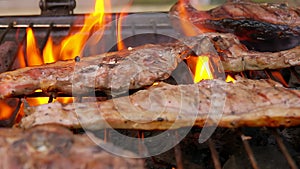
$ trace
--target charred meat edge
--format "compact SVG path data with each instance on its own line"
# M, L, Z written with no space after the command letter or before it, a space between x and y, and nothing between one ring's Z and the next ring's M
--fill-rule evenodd
M187 1L181 1L175 4L170 10L170 17L176 26L179 20L188 22L200 29L200 32L215 32L232 33L238 36L243 43L246 44L249 49L254 49L260 51L268 51L272 52L290 49L296 46L300 45L300 12L299 8L293 8L284 3L279 4L277 3L257 3L249 1L229 1L219 6L207 11L200 11L196 9Z

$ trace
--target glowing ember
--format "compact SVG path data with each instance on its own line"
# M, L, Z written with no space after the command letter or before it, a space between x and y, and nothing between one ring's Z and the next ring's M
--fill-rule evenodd
M12 114L14 110L13 108L8 105L8 104L1 100L0 101L0 120L8 119Z
M198 56L197 58L196 67L194 73L194 83L197 83L201 81L202 80L212 79L214 78L209 66L209 58L206 56Z
M226 82L230 83L228 82L233 83L235 82L235 79L231 76L229 74L226 78Z

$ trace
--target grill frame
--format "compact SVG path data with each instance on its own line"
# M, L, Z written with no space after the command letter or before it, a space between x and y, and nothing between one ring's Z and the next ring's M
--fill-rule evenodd
M36 30L41 31L40 50L44 48L46 42L50 35L54 35L60 37L60 38L66 36L69 32L71 26L81 28L84 18L84 14L78 14L80 15L56 16L16 16L0 17L0 43L1 43L7 40L11 40L15 36L14 32L19 31L24 33L17 38L18 44L23 44L26 38L25 28L30 27ZM131 13L129 19L122 26L125 35L132 36L141 33L165 34L170 31L175 31L172 33L176 34L176 32L171 25L166 13ZM290 168L297 169L297 165L288 151L280 136L278 127L274 129L269 129L272 131L272 135L276 138L277 145L288 162ZM250 160L252 167L255 169L259 168L249 142L241 129L235 129L238 130L244 147ZM211 153L212 160L216 169L221 169L221 164L219 158L218 152L214 144L214 140L210 138L207 142ZM118 14L113 13L112 18L113 22L109 23L109 29L105 32L104 36L115 36L116 28L116 19ZM179 145L174 148L174 153L176 160L178 169L184 168L182 161L182 154ZM15 121L15 116L5 121L0 121L0 125L13 125ZM279 80L269 75L272 74L269 69L264 72L274 80ZM19 111L21 107L21 98L17 107L14 113ZM252 78L245 72L241 72L240 75L248 78ZM300 79L299 75L296 71L296 77ZM287 70L293 73L293 68ZM49 101L50 103L53 97L49 97ZM59 33L52 33L57 31ZM145 21L151 21L146 23Z

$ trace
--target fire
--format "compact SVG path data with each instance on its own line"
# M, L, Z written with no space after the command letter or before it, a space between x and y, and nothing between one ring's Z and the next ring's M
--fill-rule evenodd
M49 100L49 97L33 97L31 98L26 98L26 100L30 106L36 106L44 104L47 104ZM73 97L59 97L54 99L53 98L53 102L59 102L63 104L72 103L73 103L74 99Z
M121 13L116 17L118 18L117 23L117 46L118 50L121 50L126 48L126 47L123 41L122 40L122 22L125 16L127 16L127 13L125 13L129 10L128 9L131 5L133 1L134 0L130 0L127 4L122 10Z
M286 81L282 75L279 71L271 71L271 75L278 81L284 85L286 87L288 87L289 86Z
M48 63L52 63L61 60L66 60L75 58L76 56L80 56L82 50L85 44L89 38L93 33L97 31L97 38L92 38L96 40L92 43L97 43L102 37L104 31L105 25L111 18L111 16L107 14L105 17L105 13L109 13L110 11L110 2L103 0L96 0L95 3L94 12L85 16L84 23L82 27L79 31L76 27L71 27L70 30L69 35L63 39L60 43L56 44L51 36L48 39L45 46L41 52L40 48L37 43L36 37L34 34L34 30L30 27L26 29L26 36L25 43L21 44L18 50L17 56L18 60L18 67L22 67L40 65ZM36 97L34 98L26 98L29 105L34 106L48 103L49 99L48 97ZM60 97L52 100L53 102L58 101L62 103L69 103L73 102L73 97Z
M189 19L192 17L196 17L188 11L187 12L186 5L191 5L190 0L179 0L178 9L177 9L179 13L180 18L179 21L180 28L186 36L195 36L201 33L210 32L214 32L214 30L211 30L202 26L200 23L200 25L196 25L190 22ZM203 20L210 17L208 13L198 11L197 14L199 21L200 22L202 18Z
M26 57L27 61L27 64L30 66L40 65L43 64L43 60L42 60L40 52L37 46L36 40L32 29L33 28L29 27L26 30L26 44L27 46L26 51L26 55L29 57Z
M109 12L110 8L110 4L109 1L100 0L96 0L95 5L94 12L85 16L84 25L80 30L75 32L75 27L71 28L69 35L62 40L59 44L55 44L50 36L42 52L36 42L33 29L29 27L26 31L26 45L22 44L18 51L18 59L20 67L39 65L47 63L52 63L59 60L65 60L72 59L80 55L83 48L89 37L96 31L100 32L98 37L94 43L97 43L102 37L104 31L105 25L108 21L109 16L105 17L105 12Z
M24 45L20 45L19 49L18 50L17 56L18 64L19 64L18 67L22 68L26 67L26 63L25 59L24 52L23 52L25 48L24 49Z
M12 114L14 110L13 108L8 105L8 104L1 100L0 101L0 120L8 119Z
M52 63L58 60L58 58L56 54L53 52L57 50L54 50L54 47L52 37L48 37L50 38L48 39L43 51L43 57L44 63Z
M235 81L235 80L232 76L228 75L227 76L225 81L229 83L229 82L234 83Z
M199 56L195 58L192 57L194 61L192 62L196 64L193 73L194 71L194 83L197 83L201 81L201 80L205 80L212 79L214 78L212 73L210 69L209 62L209 57L207 56ZM196 62L195 60L196 58Z
M195 36L199 33L196 30L194 25L189 22L184 18L188 18L189 16L188 12L185 7L186 6L184 6L186 2L185 1L187 0L179 0L179 8L178 10L180 14L180 20L179 18L180 26L181 30L183 30L183 33L187 36Z

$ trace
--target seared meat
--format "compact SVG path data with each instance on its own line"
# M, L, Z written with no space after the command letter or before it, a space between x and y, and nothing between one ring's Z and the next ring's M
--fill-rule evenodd
M0 168L3 169L31 168L32 169L38 168L57 169L73 168L98 169L115 168L138 169L143 168L143 161L140 159L132 159L115 156L107 152L94 142L96 137L92 139L86 135L75 135L67 129L63 127L51 125L46 125L33 128L29 130L23 131L19 129L12 129L4 128L0 129L0 156L2 160L0 160ZM134 156L134 154L116 147L112 145L106 144L106 146L113 147L114 150L118 150L120 154L125 154L129 156ZM98 140L98 143L105 144L102 140Z
M211 33L213 34L206 33L210 40L213 44L221 60L223 67L225 71L229 71L240 72L246 70L254 70L273 69L284 68L292 66L300 65L300 45L296 47L291 49L278 52L259 52L248 50L245 46L241 44L236 36L231 34Z
M74 90L73 94L80 94L96 90L114 90L117 92L127 91L127 89L135 89L149 85L156 81L166 79L176 67L179 62L184 58L184 52L189 51L185 45L181 43L169 43L171 44L150 45L146 45L134 48L133 50L124 50L116 52L102 54L97 56L82 58L79 63L72 60L66 61L60 61L53 64L49 64L40 66L22 68L17 70L0 74L0 98L7 97L13 95L24 95L33 93L37 89L41 89L45 91L61 91L67 94L72 94L72 89Z
M51 64L33 67L28 67L0 74L0 98L3 98L14 95L24 95L33 93L37 89L42 89L45 91L60 91L67 94L82 94L97 91L104 91L109 92L112 90L117 93L127 92L127 89L136 89L153 84L153 82L163 80L169 77L180 61L188 56L193 55L197 56L202 55L206 55L210 57L212 62L218 64L220 60L225 71L233 71L238 72L246 70L251 70L274 69L300 65L300 46L292 49L279 52L260 52L250 51L243 45L239 41L236 36L231 34L213 33L208 33L184 39L180 42L156 45L146 45L138 47L132 50L126 50L94 56L82 58L80 62L70 61L61 61Z
M0 45L0 73L7 71L12 65L17 51L18 50L17 43L12 41L5 41L4 43Z
M146 90L141 90L132 95L116 98L110 100L99 102L76 103L63 105L57 102L28 108L25 110L27 115L21 120L20 127L27 128L42 124L55 123L70 127L82 127L90 129L98 129L108 127L107 124L114 128L129 129L141 129L145 130L177 128L188 126L203 126L207 119L207 125L217 125L221 127L258 126L267 126L271 127L280 126L292 126L300 124L300 91L287 89L278 83L271 80L258 80L240 79L233 83L229 83L219 80L211 80L203 81L197 84L183 85L171 85L163 83L152 86Z
M207 11L199 11L192 6L189 2L189 0L185 0L175 4L170 11L170 16L175 23L176 27L178 27L178 20L184 20L193 24L201 30L201 32L209 32L214 31L226 33L234 33L246 44L249 49L253 49L261 51L277 51L289 49L299 45L300 43L300 12L299 8L294 8L290 7L286 4L266 3L256 3L249 1L240 0L236 1L228 1L220 6Z

